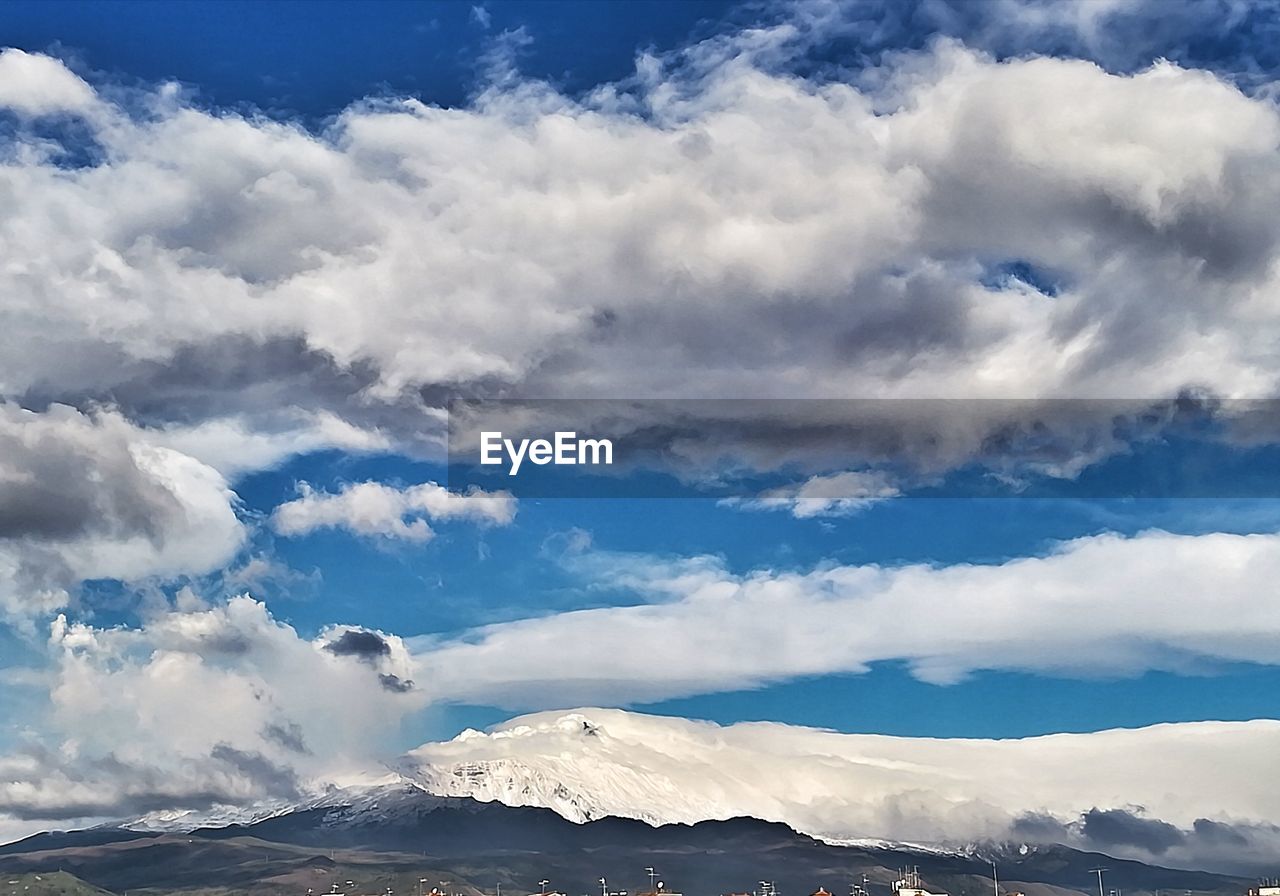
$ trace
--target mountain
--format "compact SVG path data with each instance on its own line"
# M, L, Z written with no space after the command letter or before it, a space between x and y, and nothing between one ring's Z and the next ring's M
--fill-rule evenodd
M29 838L28 851L0 854L0 896L6 895L5 884L13 887L14 896L34 896L17 888L34 877L64 874L83 884L86 889L57 891L73 896L105 894L219 896L248 893L266 896L299 896L309 892L328 893L335 884L348 893L385 894L389 888L402 894L415 893L422 878L452 880L451 891L459 896L481 896L480 889L451 873L432 866L420 856L365 850L317 849L244 837L205 837L195 834L142 834L118 830L121 838L113 841L99 830L100 842L91 846L61 846L56 842L41 844L40 837Z
M752 891L762 879L775 881L781 894L800 896L821 886L838 895L866 874L871 896L887 896L900 867L918 866L928 886L958 896L990 896L989 857L998 859L1005 894L1015 890L1030 896L1077 896L1094 892L1089 869L1106 864L1109 884L1135 896L1165 889L1223 896L1239 896L1248 882L1220 875L1170 870L1059 847L1014 846L979 855L825 844L780 824L745 818L655 827L634 819L606 818L578 825L549 810L432 796L413 786L390 786L326 807L299 810L250 824L163 834L100 830L88 835L44 834L0 852L0 875L34 874L64 870L85 883L115 893L233 893L294 894L326 892L335 881L357 893L414 892L420 881L449 881L449 891L475 896L501 888L511 893L536 893L538 880L550 879L557 890L574 895L600 892L599 878L606 877L610 891L647 889L644 868L655 867L674 888L697 896Z
M424 745L403 757L400 773L434 794L549 808L573 822L622 816L660 825L745 816L786 823L794 829L831 842L858 843L874 838L904 843L960 843L996 840L1057 842L1187 867L1268 871L1280 850L1280 829L1271 822L1280 799L1280 779L1273 774L1274 757L1280 754L1280 721L1188 723L1006 740L948 739L855 735L770 723L717 724L608 709L583 709L523 715L486 732L468 730L450 741Z

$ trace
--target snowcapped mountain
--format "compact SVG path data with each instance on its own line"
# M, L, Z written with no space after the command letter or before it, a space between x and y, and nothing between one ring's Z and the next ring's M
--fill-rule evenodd
M201 811L187 810L156 811L109 827L148 833L189 832L198 828L214 828L235 825L249 825L297 812L304 812L318 809L331 810L335 816L372 822L407 813L416 813L446 800L431 797L421 785L393 773L353 783L312 782L309 793L300 800L262 802L246 806L217 805Z
M779 823L833 845L963 857L1022 859L1046 843L1186 867L1271 867L1280 836L1268 815L1280 800L1280 781L1274 774L1274 757L1280 754L1280 721L1192 723L1000 741L852 735L773 723L717 724L607 709L582 709L520 716L487 732L469 730L448 741L423 745L402 757L397 774L317 785L312 795L297 803L144 817L126 826L134 830L163 831L272 822L300 814L320 820L326 830L390 827L411 828L442 805L465 812L485 803L548 809L577 824L608 818L635 819L655 826L743 818Z
M1280 754L1280 721L1206 722L1005 740L944 739L854 735L769 723L716 724L605 709L584 709L520 716L488 732L469 730L447 742L427 744L407 754L400 767L404 775L433 794L548 808L577 823L613 815L656 824L684 823L744 816L786 823L796 830L835 843L864 843L879 837L895 843L1064 842L1104 849L1105 822L1128 823L1135 831L1114 833L1115 851L1171 856L1191 848L1206 819L1230 819L1240 837L1277 836L1268 819L1280 800L1280 779L1274 775L1274 757ZM1099 814L1089 841L1081 840L1082 815ZM1144 824L1169 842L1141 837Z

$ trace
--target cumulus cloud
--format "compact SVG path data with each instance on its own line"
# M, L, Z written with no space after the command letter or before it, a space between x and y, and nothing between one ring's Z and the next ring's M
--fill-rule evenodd
M1061 33L1104 56L1119 8L1031 3L988 41L994 55L953 40L880 56L858 71L795 75L803 54L841 30L851 7L806 5L784 21L638 61L633 77L574 97L505 70L465 108L441 109L407 97L356 102L318 131L265 115L202 108L165 84L130 96L87 81L53 58L10 49L0 54L0 108L17 123L0 137L0 527L0 613L49 615L68 605L77 582L193 575L226 566L246 540L230 481L296 453L324 449L440 454L445 400L459 396L671 396L880 397L1264 396L1277 392L1280 115L1271 101L1211 72L1148 58L1126 67L1002 52L1001 40ZM392 635L343 626L308 641L245 597L215 608L189 602L136 628L97 628L61 619L52 631L50 735L2 761L0 810L30 818L287 797L342 758L366 756L365 738L432 698L522 704L549 696L637 700L731 688L901 659L921 678L943 684L988 667L1076 674L1198 669L1222 660L1274 663L1280 625L1264 596L1280 565L1276 537L1151 535L1073 541L1048 556L981 565L731 573L716 561L611 563L639 603L519 621L406 646ZM368 482L327 493L306 488L270 518L283 536L336 527L372 537L426 541L438 519L504 525L515 511L510 496ZM944 466L1028 435L1003 413L970 421L934 460ZM853 510L831 487L875 485L825 475L769 497L795 513ZM1043 462L1068 476L1123 442L1112 432L1067 441ZM775 467L828 422L817 413L750 458ZM1106 814L1081 820L1086 837L1138 840L1143 826ZM53 136L30 124L55 115L79 125ZM982 11L969 35L998 25ZM1194 819L1159 816L1185 833Z
M1277 329L1266 297L1275 291L1280 120L1273 105L1210 73L1162 62L1122 74L1076 59L996 57L945 39L913 53L887 53L860 70L804 79L791 73L805 52L864 24L855 7L803 3L769 25L638 60L634 77L573 97L509 71L464 108L442 109L408 98L353 103L318 132L265 116L201 108L164 84L136 96L93 86L52 57L6 50L3 103L20 114L82 110L89 141L102 148L87 165L67 166L48 150L49 134L6 132L0 255L20 261L0 269L0 393L30 408L107 402L169 446L232 477L300 452L325 448L440 455L445 400L452 395L623 396L702 396L1171 396L1189 387L1232 397L1275 393ZM1019 28L1098 36L1131 11L1035 4L1019 7ZM939 29L997 47L982 10L928 8ZM421 540L431 530L421 518L397 521L389 507L376 534ZM1095 445L1068 443L1067 472L1106 454ZM985 420L962 445L987 445L1008 421ZM762 466L787 460L774 446L749 458ZM987 23L945 27L950 14L977 16Z
M277 533L288 536L302 536L322 528L344 528L358 535L422 542L432 539L435 534L428 521L464 520L485 525L506 525L514 519L516 502L509 493L473 489L463 493L454 493L434 482L399 488L375 482L348 484L335 494L314 491L307 483L300 484L301 497L276 507L270 522Z
M1240 396L1274 389L1273 328L1262 296L1273 288L1279 120L1273 107L1208 74L1165 63L1122 77L1083 61L1043 58L997 60L950 42L886 61L874 79L810 84L783 71L789 24L642 60L635 79L576 99L524 80L484 92L472 108L442 110L411 100L354 104L319 134L289 123L200 110L171 97L147 118L127 118L96 135L109 149L102 163L70 171L20 156L2 169L10 201L0 247L23 264L4 269L6 393L70 399L93 393L172 416L160 378L171 365L205 364L203 402L248 401L290 376L300 400L351 414L356 404L507 386L525 394L682 395L693 381L704 395L1170 395L1190 384ZM291 346L318 366L245 364L234 384L216 372L219 348L232 346L242 358ZM1062 286L1052 298L1025 283L992 282L990 266L1020 260L1053 273Z
M1151 532L1132 537L1101 535L1065 542L1046 555L988 564L821 566L809 571L760 570L734 575L713 558L679 561L589 553L572 561L580 570L637 594L635 605L587 609L482 627L456 640L416 640L423 673L443 697L522 709L557 702L638 702L753 687L803 676L865 672L873 662L900 661L919 679L944 686L979 670L1009 670L1082 677L1136 674L1151 669L1197 674L1234 661L1280 665L1280 607L1266 596L1280 568L1280 536L1215 534L1190 536ZM552 665L541 661L549 648L573 643Z
M421 710L427 698L410 686L388 687L382 678L409 682L413 664L400 637L347 627L325 631L311 641L272 617L261 602L239 596L219 606L167 612L136 628L100 628L56 619L49 639L50 669L42 674L49 693L48 714L28 743L0 758L0 815L36 821L136 816L159 810L211 812L217 809L287 802L347 776L378 773L376 757L404 715ZM362 638L382 646L377 652L353 652L343 648Z
M45 55L28 53L14 48L0 49L0 109L7 109L29 118L65 114L81 114L97 110L102 104L93 88L58 60Z
M65 606L76 583L89 579L143 580L147 578L211 572L232 559L244 542L247 532L235 513L236 497L218 472L186 455L149 442L147 433L112 411L89 414L57 405L40 414L8 404L0 405L0 610L15 617Z
M53 57L6 50L3 104L21 114L96 109L80 138L102 147L89 164L69 167L48 151L49 134L6 132L0 254L19 261L0 270L0 393L33 408L109 402L180 450L230 476L318 447L439 453L444 400L451 395L628 396L739 396L1171 396L1188 387L1238 397L1274 394L1277 335L1266 297L1275 291L1280 120L1273 105L1208 72L1162 62L1121 74L1078 59L996 57L948 40L807 80L791 73L807 51L866 26L857 6L799 4L767 25L639 60L633 77L575 97L509 72L464 108L440 109L411 98L356 102L318 132L265 116L199 108L168 85L129 94L90 84ZM1027 3L995 16L982 4L918 9L936 28L1003 52L988 30L1000 21L1017 23L1019 41L1034 33L1083 35L1084 53L1121 20L1154 18L1130 7Z
M611 814L659 823L748 816L784 822L801 831L840 842L864 838L968 844L984 840L1024 843L1060 843L1168 864L1256 872L1272 860L1280 835L1271 818L1277 785L1269 771L1280 742L1280 721L1193 723L1003 740L918 738L849 734L764 722L728 725L594 708L520 716L485 733L469 730L448 742L427 744L404 757L403 769L434 792L525 805L545 805L578 822Z

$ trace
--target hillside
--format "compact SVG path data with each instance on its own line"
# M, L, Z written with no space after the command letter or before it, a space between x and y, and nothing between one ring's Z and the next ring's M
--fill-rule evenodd
M994 848L979 855L897 847L831 846L782 825L745 818L653 827L637 820L610 818L577 825L551 811L433 797L411 787L395 787L353 803L290 813L260 822L191 832L142 835L124 830L39 835L0 852L0 874L41 874L61 869L109 892L212 894L243 892L278 894L326 893L334 883L355 893L415 892L420 881L449 882L448 891L477 896L501 889L510 893L533 893L542 878L572 896L599 892L599 878L607 878L610 891L646 889L645 867L655 867L671 885L693 896L752 891L760 880L773 880L784 895L811 893L820 886L840 895L866 874L871 896L887 896L900 868L917 865L929 887L959 896L988 896L992 891L988 855L999 861L1003 892L1018 891L1030 896L1063 896L1093 893L1091 868L1106 864L1109 884L1133 896L1167 890L1217 896L1240 896L1248 881L1213 874L1172 870L1055 846Z

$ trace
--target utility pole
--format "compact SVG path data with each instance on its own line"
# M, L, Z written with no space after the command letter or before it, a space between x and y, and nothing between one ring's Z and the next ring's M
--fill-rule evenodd
M1106 896L1103 886L1103 873L1109 869L1098 867L1100 868L1091 869L1091 873L1097 874L1099 896Z
M999 883L997 864L994 859L988 859L993 871L994 896L1000 896Z
M654 867L647 867L646 870L650 880L650 891L655 892L655 885L656 873Z

